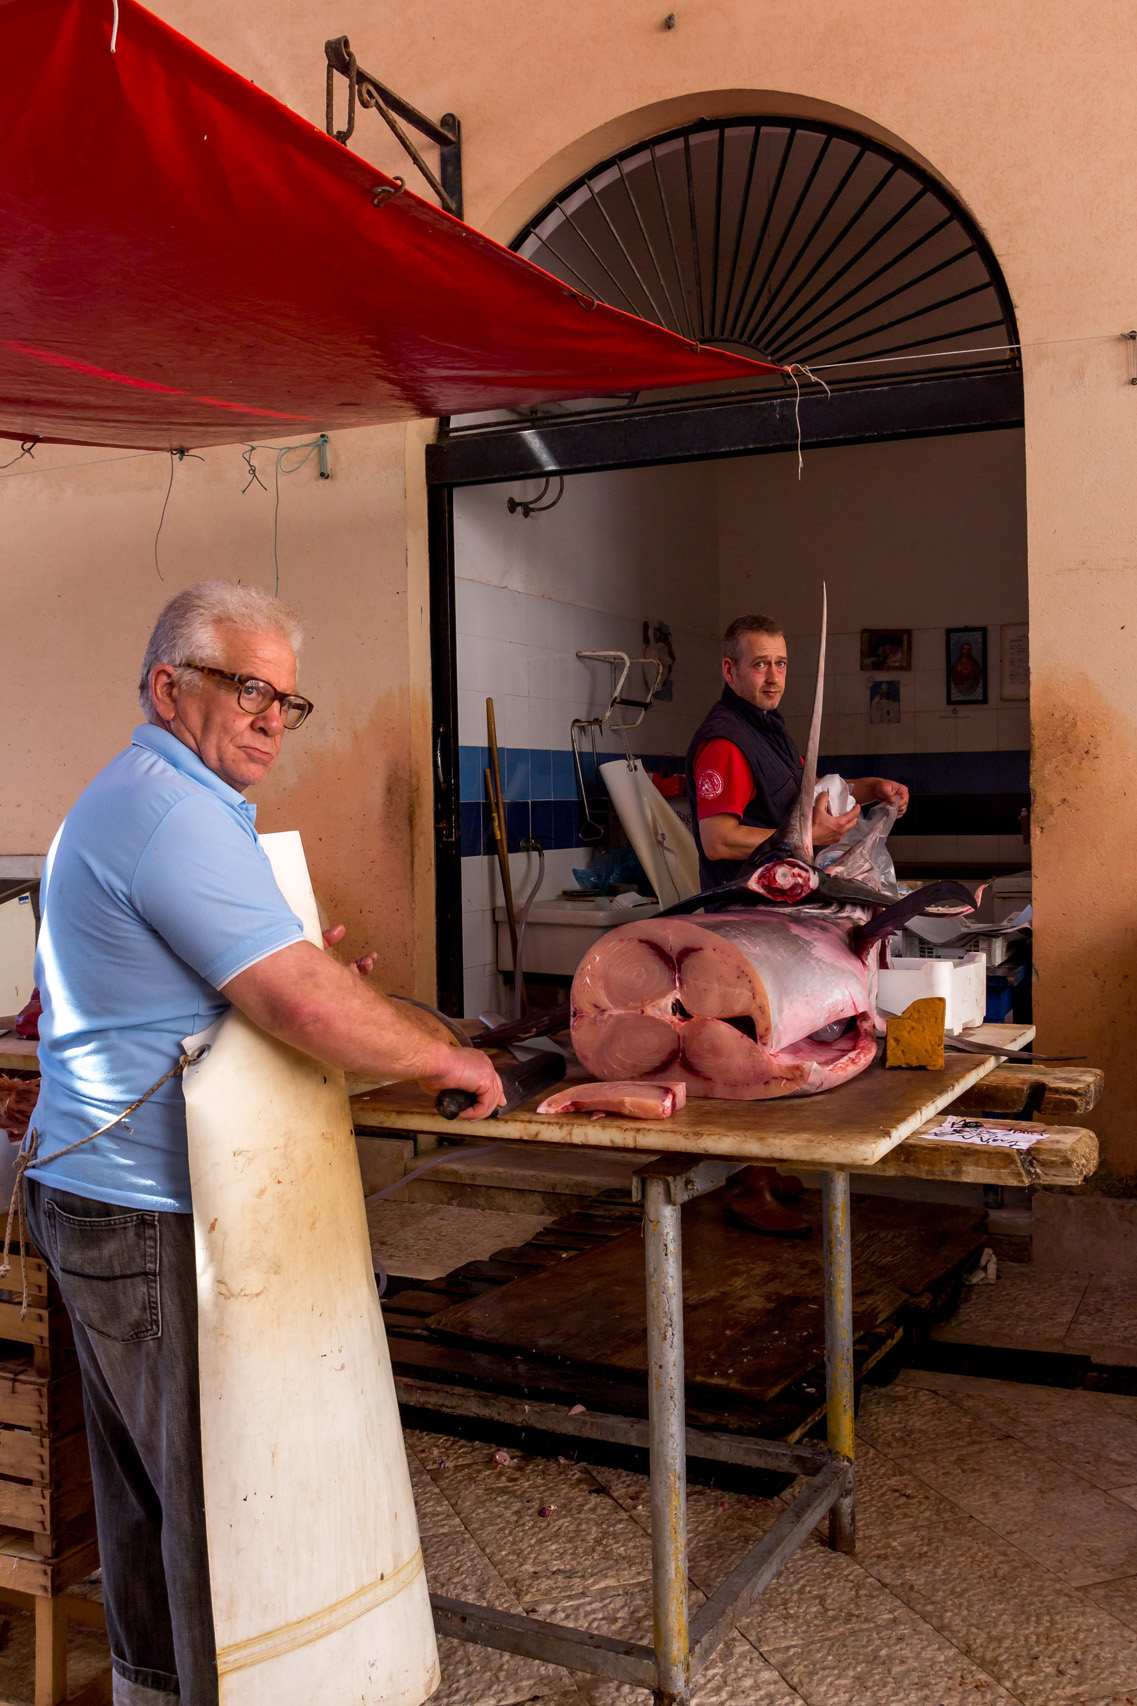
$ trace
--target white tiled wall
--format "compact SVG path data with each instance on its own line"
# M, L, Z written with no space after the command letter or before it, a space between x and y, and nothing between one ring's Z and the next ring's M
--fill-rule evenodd
M498 973L494 908L502 903L500 876L496 856L465 857L462 862L463 899L464 1011L468 1018L488 1009L509 1015L512 993ZM544 878L539 896L551 898L564 888L576 886L571 869L587 865L587 849L557 849L546 852ZM510 879L518 913L538 874L538 860L534 854L510 854Z
M642 621L668 621L677 655L672 702L657 702L630 739L634 752L684 752L694 729L720 688L713 482L707 467L699 465L571 477L556 509L526 518L508 511L507 498L537 495L538 483L460 489L455 495L455 546L460 740L468 746L486 743L485 698L492 694L501 745L568 750L570 721L603 713L613 681L608 666L576 659L580 650L620 650L632 656L643 654ZM636 670L624 689L629 697L642 697L642 676ZM606 751L621 750L617 736L602 739Z

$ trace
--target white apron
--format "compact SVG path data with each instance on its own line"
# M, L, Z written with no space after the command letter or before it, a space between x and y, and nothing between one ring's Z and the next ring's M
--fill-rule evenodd
M392 1375L374 1280L360 1177L343 1075L269 1037L234 1008L187 1047L211 1044L205 1059L184 1074L198 1277L202 1439L206 1516L221 1706L416 1706L438 1686L437 1652ZM299 834L291 832L262 838L280 889L304 924L306 938L322 947L317 911Z

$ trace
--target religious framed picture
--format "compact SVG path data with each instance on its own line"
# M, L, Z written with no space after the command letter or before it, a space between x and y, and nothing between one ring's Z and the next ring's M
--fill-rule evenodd
M1029 632L1027 623L1017 624L1003 624L1001 628L1001 673L1000 696L1003 701L1027 700L1029 696Z
M869 723L899 723L901 719L901 683L894 679L883 679L869 682Z
M897 630L881 630L861 629L861 659L860 666L863 671L911 671L912 633L911 629Z
M946 702L950 705L986 704L988 700L987 671L987 627L972 628L950 628L946 630Z

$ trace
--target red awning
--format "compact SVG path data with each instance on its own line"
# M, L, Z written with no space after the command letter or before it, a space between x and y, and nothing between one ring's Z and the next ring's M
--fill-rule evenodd
M408 191L373 206L373 189L392 181L130 0L122 0L115 53L110 50L113 0L0 0L0 436L162 449L213 444L754 375L770 369L729 354L695 346L651 324L590 300Z

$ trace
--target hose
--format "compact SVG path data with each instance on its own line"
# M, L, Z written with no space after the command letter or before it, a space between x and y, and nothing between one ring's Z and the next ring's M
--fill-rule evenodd
M513 1019L520 1019L522 1008L524 939L530 910L543 882L545 862L544 849L538 841L529 841L522 844L524 850L538 852L538 870L535 882L524 902L518 925L515 965L514 970Z

